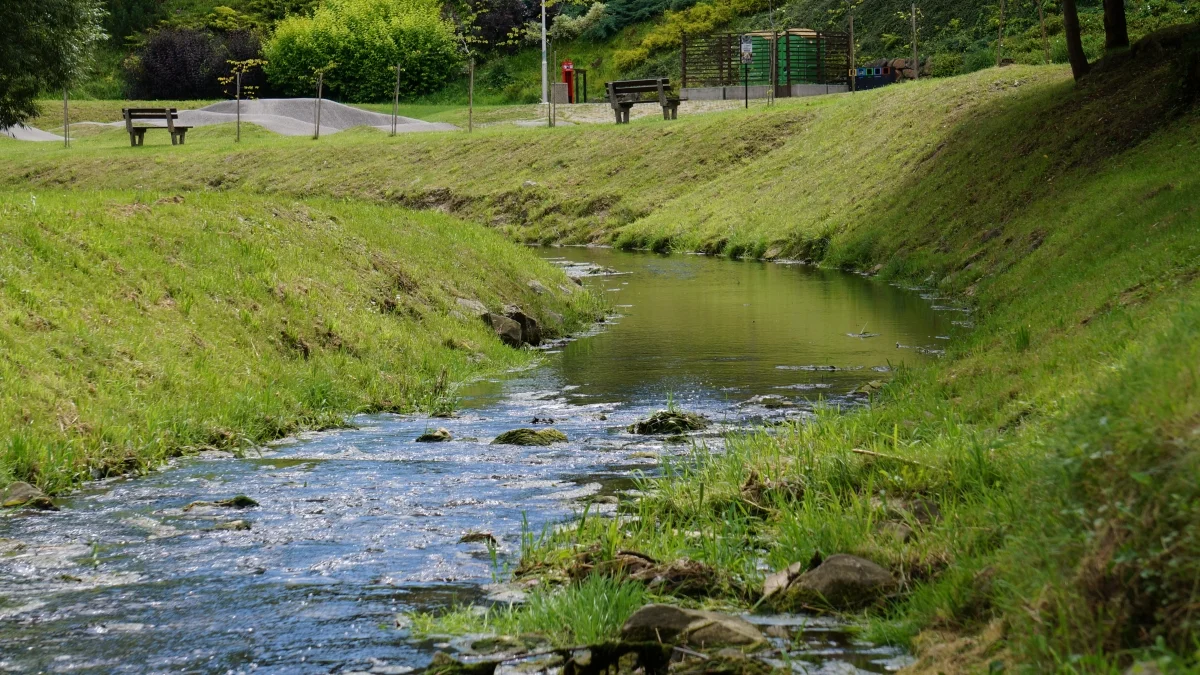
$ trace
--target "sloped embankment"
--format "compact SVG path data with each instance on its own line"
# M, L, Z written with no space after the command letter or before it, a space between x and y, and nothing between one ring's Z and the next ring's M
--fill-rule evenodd
M505 345L459 299L476 301L495 311L510 302L539 318L548 332L561 334L593 318L597 300L536 255L480 227L444 216L377 207L237 195L155 195L108 192L78 194L38 190L0 195L0 266L3 276L0 377L0 412L11 422L0 442L0 484L17 478L58 490L77 480L142 468L185 450L235 448L307 429L339 425L347 412L437 410L453 405L453 383L524 363L530 357Z

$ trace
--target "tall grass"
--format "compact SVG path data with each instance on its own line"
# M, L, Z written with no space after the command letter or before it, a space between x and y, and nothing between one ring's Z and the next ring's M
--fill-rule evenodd
M550 638L555 645L593 644L616 638L623 623L647 601L648 596L643 585L596 575L588 577L579 583L553 589L542 589L531 594L527 603L518 605L494 605L481 612L468 607L457 608L440 614L422 613L411 615L414 634L418 636L470 633L494 633L508 635L539 634Z

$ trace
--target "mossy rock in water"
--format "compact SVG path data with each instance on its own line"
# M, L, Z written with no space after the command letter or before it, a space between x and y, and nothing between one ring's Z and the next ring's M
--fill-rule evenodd
M548 446L557 442L565 442L569 439L564 433L555 429L548 429L538 430L523 428L502 433L493 440L491 444L526 446Z
M678 435L689 431L702 430L709 426L708 420L701 415L677 411L661 411L644 420L640 420L628 427L628 431L634 434L645 435Z
M416 440L416 442L426 443L447 442L453 440L453 436L451 432L444 428L439 428L435 431L427 432L419 436Z
M182 509L184 513L196 508L211 508L215 507L241 509L258 507L259 503L253 499L245 495L238 495L228 499L213 502L205 501L198 501L190 503Z

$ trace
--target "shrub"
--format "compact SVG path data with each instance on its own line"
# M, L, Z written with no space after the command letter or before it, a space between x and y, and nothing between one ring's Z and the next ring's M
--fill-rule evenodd
M962 72L964 64L964 59L962 54L946 52L939 52L931 57L930 61L931 75L935 77L947 77L957 75Z
M261 42L255 33L247 31L232 31L220 34L191 28L163 29L150 35L143 46L126 60L124 69L129 98L148 100L177 100L222 98L222 88L218 79L229 74L229 61L257 58L261 50Z
M587 30L583 37L600 40L608 39L627 26L649 21L668 10L683 10L694 4L696 0L608 0L603 17Z
M637 48L615 52L614 59L618 68L624 72L642 65L652 54L680 47L683 34L698 35L708 33L731 22L738 17L748 15L766 9L767 5L763 0L715 0L707 3L698 4L680 11L667 11L662 22L649 31Z
M440 89L456 72L461 60L452 26L440 16L440 5L433 0L326 0L312 16L291 16L278 23L274 35L265 47L266 69L270 83L288 95L311 95L315 71L333 64L325 76L325 85L330 95L347 100L364 102L390 100L395 82L395 65L401 65L401 93L406 96L423 95Z

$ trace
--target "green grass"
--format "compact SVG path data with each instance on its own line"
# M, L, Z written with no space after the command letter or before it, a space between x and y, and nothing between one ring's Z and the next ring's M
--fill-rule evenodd
M633 612L646 603L649 597L642 584L615 580L600 576L589 576L581 582L558 588L537 590L531 594L527 603L519 605L495 605L480 613L469 607L457 607L441 613L419 613L410 615L414 636L429 637L452 634L491 633L502 635L523 635L531 633L546 636L556 646L594 644L619 637L620 628Z
M763 563L772 568L839 551L867 556L890 568L903 582L904 596L862 616L874 638L926 645L957 635L994 635L976 658L1024 665L1029 671L1117 672L1136 657L1159 657L1195 667L1200 540L1200 397L1196 364L1200 362L1200 123L1193 82L1170 51L1165 58L1118 55L1079 87L1061 67L1020 66L846 96L784 101L777 106L615 126L482 130L391 138L355 130L315 141L252 132L237 146L228 127L198 128L186 147L157 144L133 150L119 131L81 139L74 148L0 141L8 175L1 178L15 204L30 191L154 188L232 204L325 196L327 207L392 212L376 202L450 211L526 241L597 241L662 251L701 251L736 257L795 257L849 269L876 270L883 279L922 286L972 306L975 329L933 367L898 371L871 408L847 414L824 410L812 424L732 437L723 455L697 451L630 508L641 518L623 523L595 517L525 548L524 569L563 567L584 547L607 555L634 548L664 561L683 556L711 563L723 576L713 592L724 602L754 603ZM915 542L903 544L876 528L885 519L906 519L918 530ZM518 610L490 630L537 629L543 619ZM939 505L941 518L925 524L904 513L918 499ZM41 308L53 294L33 295Z
M71 193L37 188L0 194L0 338L5 356L0 365L0 410L11 425L0 440L0 483L22 478L56 491L87 477L153 466L168 456L205 447L236 449L308 428L338 426L352 412L432 410L452 406L456 382L523 364L532 356L501 345L476 318L457 314L455 297L475 298L495 308L505 303L520 303L547 322L551 310L565 316L564 331L592 317L597 302L583 290L566 296L563 275L530 253L479 227L443 216L359 204L239 195L140 191ZM526 284L536 278L555 292L539 297Z

